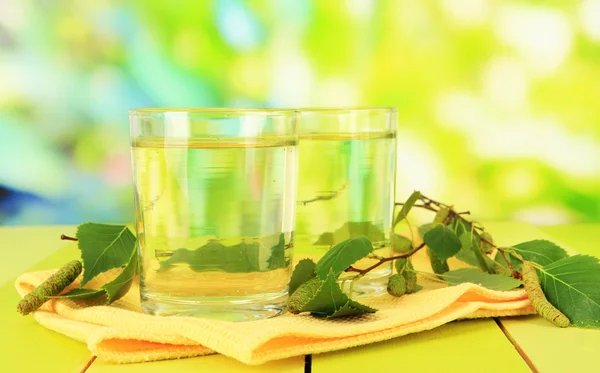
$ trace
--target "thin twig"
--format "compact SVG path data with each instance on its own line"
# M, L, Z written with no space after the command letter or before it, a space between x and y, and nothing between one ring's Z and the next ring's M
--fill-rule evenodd
M421 194L421 198L420 198L426 205L430 205L432 204L438 206L436 207L445 208L450 208L452 207L448 205L432 199Z
M429 205L425 204L416 204L412 206L425 209L431 211L436 212L439 211L435 209ZM401 206L405 204L403 203L398 202L394 204L396 205L400 205Z
M454 217L460 220L469 226L474 234L478 237L480 241L486 243L492 247L498 249L507 265L514 273L519 274L519 272L515 270L515 268L507 257L503 249L498 247L492 242L486 239L482 236L480 232L483 232L483 228L476 225L471 221L468 220L461 215L466 215L471 213L469 211L461 212L459 213L453 210L452 207L422 195L421 194L421 199L424 203L424 205L413 205L416 207L421 207L429 210L436 211L431 208L431 205L437 206L441 208L445 207L450 209L449 217Z
M381 259L376 263L369 267L364 269L358 269L351 266L346 269L345 272L354 272L358 273L363 276L367 273L381 265L386 262L402 258L406 258L411 256L421 249L425 246L425 242L422 242L420 245L407 252L394 256L390 257L386 257Z
M61 240L67 240L74 241L78 241L78 239L73 237L62 234L61 235Z
M298 204L305 205L306 205L313 202L330 200L338 196L338 194L346 188L346 184L344 184L341 188L336 191L328 191L323 193L329 193L326 195L318 196L311 199L302 201L298 201Z
M509 259L507 257L503 249L501 248L497 248L503 258L507 264L507 265L513 272L516 271Z
M513 271L513 275L519 276L520 274L514 267L506 255L505 250L497 246L492 242L483 237L481 233L485 231L483 228L466 219L463 215L470 215L470 211L458 212L454 211L453 206L450 206L432 199L421 194L419 199L423 204L415 204L412 206L436 212L438 211L434 206L439 209L444 208L449 208L449 213L444 225L448 225L450 221L454 218L458 219L468 225L475 236L479 238L480 242L483 242L498 250L506 263L509 269ZM404 205L404 203L396 203L396 205ZM361 273L361 270L352 270ZM378 263L375 265L379 265L382 263Z

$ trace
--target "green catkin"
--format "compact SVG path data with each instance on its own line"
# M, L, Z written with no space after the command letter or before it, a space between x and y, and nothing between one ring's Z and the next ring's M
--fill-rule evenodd
M80 261L75 260L66 264L52 275L45 281L24 297L18 304L17 309L22 315L26 315L36 310L48 300L52 297L57 295L75 280L82 273L82 265Z
M561 327L568 327L570 323L569 319L559 310L554 307L546 298L540 285L539 278L535 269L530 262L524 260L522 268L522 274L524 286L534 308L539 315L553 323L555 325Z
M410 251L413 247L412 241L408 238L404 236L393 234L391 238L392 249L397 252L406 252Z
M320 279L315 277L307 281L298 287L294 292L288 299L287 304L287 310L293 314L298 314L305 311L305 307L314 296L321 286L322 282Z
M406 258L400 258L395 261L395 266L397 273L403 277L405 281L406 285L406 293L412 293L416 291L417 285L417 276L415 272L414 273L414 268L410 260Z
M450 209L446 207L442 208L441 207L439 211L437 211L437 212L433 222L435 224L443 224L444 222L447 218L450 212Z
M391 296L399 297L406 294L407 290L406 281L402 274L393 274L388 280L387 291Z
M413 293L416 291L417 287L417 274L413 271L404 271L402 274L405 280L406 284L406 292L409 293Z
M447 272L449 271L449 267L447 261L442 261L438 258L431 252L429 248L427 248L427 253L429 257L431 266L434 273L438 274L442 274Z

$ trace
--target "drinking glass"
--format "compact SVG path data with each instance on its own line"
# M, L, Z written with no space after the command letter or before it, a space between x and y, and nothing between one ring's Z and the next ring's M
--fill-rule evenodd
M396 149L396 131L397 113L395 108L379 107L375 108L334 108L302 109L300 116L299 177L296 219L296 254L301 257L310 256L318 259L333 245L352 237L365 236L372 241L376 255L389 256L394 204ZM391 261L370 272L352 286L352 295L356 297L379 294L385 291L388 277L392 272ZM363 259L353 266L357 268L365 268L374 263L376 259ZM346 293L350 288L350 281L342 281L353 273L339 277Z
M235 321L258 319L277 315L285 309L292 263L297 175L298 111L273 109L141 109L130 111L131 141L136 211L136 225L140 258L140 286L142 309L149 314L195 316Z

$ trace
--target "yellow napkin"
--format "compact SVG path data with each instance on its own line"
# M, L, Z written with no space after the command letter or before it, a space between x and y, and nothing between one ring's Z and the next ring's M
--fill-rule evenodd
M377 313L340 319L324 320L305 315L285 315L269 319L237 323L187 317L162 317L143 314L140 307L139 288L136 282L123 298L109 306L82 301L52 299L33 314L38 323L49 329L86 343L93 354L107 361L117 363L129 363L178 358L220 353L252 365L299 355L321 353L385 340L421 331L432 329L457 319L530 314L534 312L524 290L501 292L489 290L473 284L443 287L420 277L418 282L426 288L416 293L397 298L387 295L359 300L378 309ZM17 291L23 296L54 272L50 270L23 274L16 281ZM102 274L90 282L91 287L97 287L107 281L112 274ZM64 291L78 286L77 281Z

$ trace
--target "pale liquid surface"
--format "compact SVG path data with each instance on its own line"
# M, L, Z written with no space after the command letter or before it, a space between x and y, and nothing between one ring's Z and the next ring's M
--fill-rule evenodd
M217 304L225 302L241 303L274 299L286 294L292 267L293 235L294 219L293 212L296 183L296 163L297 149L295 144L273 141L256 144L187 142L162 140L137 141L132 147L137 205L137 228L141 251L141 270L140 281L142 297Z
M299 178L297 210L295 254L299 258L310 256L319 258L333 245L350 237L367 236L373 243L377 255L390 256L390 232L394 201L395 138L393 133L380 133L367 136L352 136L318 135L301 137L299 149ZM353 289L357 296L383 292L387 283L387 278L392 272L391 264L384 264L356 284ZM353 266L362 270L377 261L372 259L363 259ZM349 273L341 275L342 279L354 274Z

